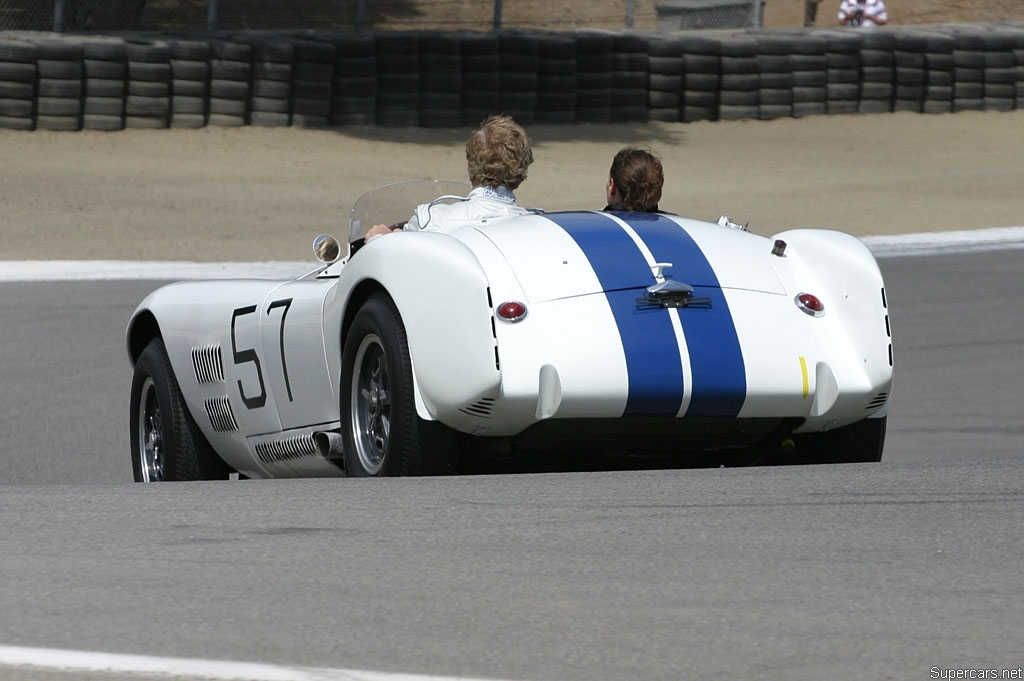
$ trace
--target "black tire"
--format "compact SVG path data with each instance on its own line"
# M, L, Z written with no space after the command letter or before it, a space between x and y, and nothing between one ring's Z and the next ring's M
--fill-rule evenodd
M85 113L82 118L82 128L88 130L113 131L122 130L124 126L123 116L96 114Z
M865 420L831 431L795 437L794 462L802 464L827 464L880 462L883 453L887 422L887 417Z
M14 130L29 131L35 128L34 120L30 117L24 117L0 115L0 129L9 129Z
M346 472L353 477L376 477L441 473L450 471L454 464L454 448L448 438L452 432L438 423L421 420L417 415L414 401L411 362L406 333L399 311L390 297L378 292L369 298L356 315L345 340L342 361L340 409L342 416L342 431Z
M84 92L86 97L118 97L123 99L127 88L126 82L122 80L91 78L85 80L85 87Z
M90 79L96 78L103 79L112 79L125 80L127 73L127 66L126 62L119 62L87 59L83 61L83 73L85 78Z
M211 448L188 411L172 368L163 341L158 338L151 341L137 361L132 382L130 405L131 456L134 479L138 482L227 479L230 470Z
M66 79L81 79L83 67L81 62L76 61L47 60L41 59L36 62L39 78Z

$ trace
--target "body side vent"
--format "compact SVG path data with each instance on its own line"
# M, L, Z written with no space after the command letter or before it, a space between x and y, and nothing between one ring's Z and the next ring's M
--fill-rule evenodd
M238 426L228 399L226 396L207 399L204 404L208 416L213 428L217 432L233 432L238 430Z
M255 443L255 450L258 457L263 463L272 463L297 459L309 456L317 456L317 451L314 439L311 433L275 440L264 441Z
M192 350L192 360L197 380L200 384L219 383L225 382L225 378L223 364L221 348L218 344L195 347Z

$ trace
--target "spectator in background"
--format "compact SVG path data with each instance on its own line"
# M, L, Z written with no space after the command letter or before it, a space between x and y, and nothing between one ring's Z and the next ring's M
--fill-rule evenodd
M815 25L817 11L820 0L805 0L805 14L804 27L811 27Z
M658 203L662 195L664 177L660 158L651 151L626 146L616 154L612 162L606 187L607 211L626 211L659 212Z
M858 27L865 26L885 25L888 21L887 12L883 0L841 0L838 16L839 25Z

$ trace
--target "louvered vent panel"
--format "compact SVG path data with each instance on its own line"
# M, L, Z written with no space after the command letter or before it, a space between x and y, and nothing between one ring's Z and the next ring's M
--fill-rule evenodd
M888 398L888 393L884 392L875 396L868 405L867 408L868 411L873 411L883 406Z
M221 349L220 345L215 344L192 348L192 360L197 380L200 384L223 383L225 380Z
M259 459L265 463L271 463L296 459L309 456L315 456L317 452L312 434L306 434L278 440L258 442L255 446L255 450Z
M481 418L490 418L493 408L494 402L494 398L483 398L477 402L466 407L460 409L460 411L469 415Z
M232 411L228 398L225 396L223 397L210 398L205 401L205 407L214 430L218 432L233 432L238 430L238 426Z

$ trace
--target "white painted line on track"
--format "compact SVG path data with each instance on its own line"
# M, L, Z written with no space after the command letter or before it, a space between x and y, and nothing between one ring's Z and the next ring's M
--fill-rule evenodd
M884 236L870 236L861 238L877 257L892 257L953 254L1024 248L1024 227L1004 227L975 230L964 230Z
M303 275L316 269L316 262L200 262L89 260L18 260L0 262L0 282L135 280L169 281L203 279L286 279ZM865 237L860 238L877 257L904 257L981 252L995 250L1024 249L1024 227L1003 227L998 228Z
M316 262L257 262L253 263L231 262L120 261L116 260L24 260L20 261L0 261L0 281L63 281L146 280L165 281L195 279L229 279L233 278L284 279L296 277L316 269Z
M143 674L155 680L181 678L217 681L498 681L470 678L391 673L333 668L293 667L271 664L116 654L43 648L0 646L0 666L70 673L81 672L124 674Z

